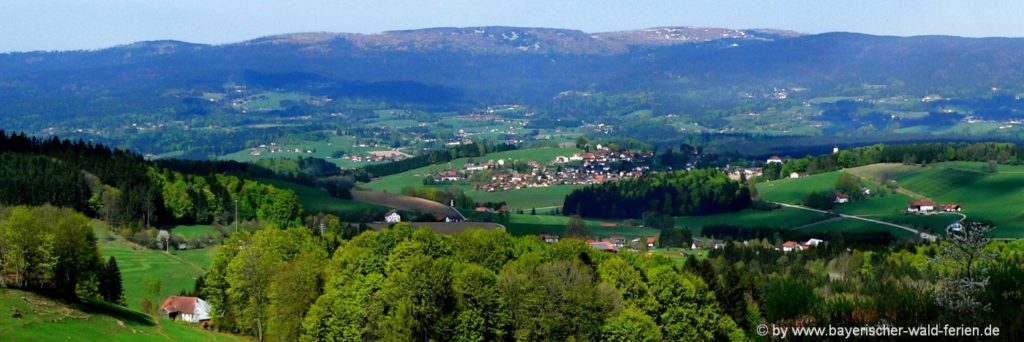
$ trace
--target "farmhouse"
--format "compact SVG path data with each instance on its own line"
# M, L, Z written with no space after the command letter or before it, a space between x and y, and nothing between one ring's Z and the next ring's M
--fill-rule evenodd
M187 296L172 296L167 298L161 306L164 311L165 316L173 320L180 316L184 322L197 323L210 320L210 305L200 298Z
M657 241L657 237L655 236L648 236L646 237L647 247L650 248L655 248Z
M783 161L781 157L775 156L769 157L766 161L767 164L778 163L783 163Z
M944 212L959 212L961 211L961 207L959 205L955 204L944 204L942 207Z
M396 210L392 209L394 210L389 211L385 216L385 221L388 223L396 223L401 222L401 217Z
M847 203L851 200L850 199L848 195L843 193L836 193L834 196L834 203L839 204Z
M917 201L910 202L908 208L908 212L919 213L928 213L934 211L936 206L935 202L927 200L921 200Z
M805 248L802 245L794 241L786 241L787 242L784 242L782 248L783 252L800 251L801 251Z

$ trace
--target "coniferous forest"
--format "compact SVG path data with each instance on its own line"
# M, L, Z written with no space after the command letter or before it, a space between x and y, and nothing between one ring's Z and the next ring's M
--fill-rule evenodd
M748 188L728 179L726 175L716 170L708 169L704 170L670 172L648 175L640 178L592 185L572 192L565 199L563 209L564 215L578 215L586 217L607 218L641 218L645 212L654 211L668 216L705 215L740 210L750 205L751 201Z

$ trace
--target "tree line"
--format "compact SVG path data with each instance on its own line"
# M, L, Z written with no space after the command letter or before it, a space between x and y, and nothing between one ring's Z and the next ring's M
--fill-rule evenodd
M667 172L648 175L639 178L599 184L575 190L565 197L562 212L566 215L580 215L584 217L607 218L641 218L644 213L652 211L672 216L695 215L705 215L739 210L748 207L751 202L749 189L730 179L723 173L712 169Z
M1024 160L1024 147L1011 143L985 142L987 143L939 143L888 145L880 144L843 150L836 153L787 160L784 164L775 163L766 165L763 170L763 178L769 180L788 177L791 172L813 174L879 163L925 164L934 162L957 161L992 162L1000 164L1021 164Z
M74 142L53 137L42 139L0 131L0 205L37 205L48 204L71 208L91 216L103 219L122 229L126 237L147 227L173 223L194 223L228 222L234 219L234 204L238 204L239 220L253 219L279 223L301 219L302 208L295 193L289 190L223 173L193 174L178 172L145 160L139 155L126 151L80 141Z
M333 249L323 238L304 228L262 230L232 236L219 248L200 291L216 312L213 322L218 329L247 334L261 340L354 341L373 339L394 340L649 340L684 340L743 339L745 334L723 310L704 281L666 258L625 253L617 255L594 250L582 240L564 239L551 246L534 237L513 237L502 231L469 230L451 235L442 235L401 223L389 229L365 232Z
M81 297L97 297L116 304L125 304L120 272L115 259L111 257L106 263L102 262L90 219L69 208L59 208L46 205L37 207L23 206L0 208L0 286L18 288L50 295L64 299L75 299Z

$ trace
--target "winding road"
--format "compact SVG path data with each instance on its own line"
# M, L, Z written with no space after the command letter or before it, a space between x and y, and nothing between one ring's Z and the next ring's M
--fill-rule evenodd
M910 227L888 222L857 216L836 213L803 206L777 202L770 202L785 207L811 211L826 214L838 215L838 217L865 221L893 227L907 231L919 236L926 241L933 242L937 240L938 236L928 233L921 232Z

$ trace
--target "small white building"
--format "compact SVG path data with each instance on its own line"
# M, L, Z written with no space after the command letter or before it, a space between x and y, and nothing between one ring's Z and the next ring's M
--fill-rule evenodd
M401 222L401 217L396 210L390 210L385 216L385 221L388 223L396 223Z
M800 177L799 173L795 172L791 172L788 178L795 179Z
M781 157L775 156L769 157L766 161L767 164L778 163L783 163L783 161Z

